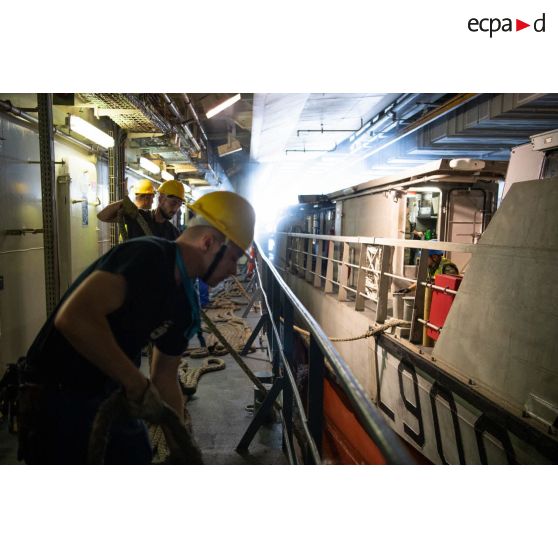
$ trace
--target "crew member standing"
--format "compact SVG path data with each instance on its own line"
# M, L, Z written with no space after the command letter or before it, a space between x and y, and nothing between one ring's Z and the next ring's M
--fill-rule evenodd
M117 222L122 211L128 239L144 236L148 234L173 241L180 235L180 231L170 222L185 201L184 187L179 180L170 180L163 183L158 189L158 201L157 208L153 210L147 209L137 209L126 198L109 204L97 214L97 218L104 222Z
M121 388L125 391L133 417L112 424L105 463L151 463L151 449L145 425L138 419L154 417L165 401L182 419L183 399L176 375L181 355L200 326L200 309L193 282L199 276L212 287L235 272L237 259L249 248L253 238L255 215L253 208L245 199L234 193L221 191L205 195L191 205L198 219L174 241L152 237L139 238L117 245L87 268L70 287L39 333L27 355L28 372L25 381L39 387L31 409L22 410L28 419L20 432L20 453L27 463L58 464L85 463L91 426L100 404L116 389ZM155 346L149 381L134 364L134 358L150 339Z
M152 182L147 179L143 179L138 182L134 188L134 192L135 196L134 202L138 209L150 210L152 207L155 194L155 189Z
M459 271L456 265L450 260L444 256L444 251L431 249L433 250L429 250L427 274L429 282L433 283L436 276L440 274L453 275L459 275ZM405 294L410 292L416 290L416 281L407 288L402 288L395 292L398 294Z

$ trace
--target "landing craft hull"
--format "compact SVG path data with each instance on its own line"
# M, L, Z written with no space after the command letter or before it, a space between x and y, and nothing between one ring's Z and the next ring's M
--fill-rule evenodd
M546 178L514 182L493 217L480 223L475 215L494 212L494 193L480 182L470 189L454 181L478 180L479 176L453 176L445 166L458 167L441 161L401 176L375 180L328 196L336 201L336 213L342 208L343 221L333 235L288 232L279 261L286 271L286 282L331 338L339 339L335 346L370 399L376 403L391 428L432 463L469 464L558 463L558 361L556 295L558 232L558 183L549 164ZM430 318L431 297L425 294L439 287L428 285L426 257L417 259L416 250L441 250L461 258L459 267L464 276L458 290L455 284L448 293L455 295L449 312L437 326L435 310ZM436 242L411 240L409 232L418 232L422 214L447 216L430 227L437 232ZM361 333L392 317L404 320L396 335L382 334L373 341ZM416 278L416 288L406 315L397 305L393 293L407 286ZM439 191L439 200L413 190L418 176ZM421 324L440 333L433 350ZM405 191L406 204L389 206L389 191L397 204L399 192ZM544 145L555 146L556 132L544 133ZM470 234L452 227L461 222L470 225ZM478 242L462 244L455 237L470 237ZM444 177L432 176L431 172L444 172ZM337 437L341 445L343 429ZM349 428L344 433L349 441Z
M403 439L414 449L417 463L452 464L547 464L558 463L558 442L533 425L505 410L460 382L442 369L390 338L382 335L376 346L378 395L376 403L386 420ZM381 454L361 426L348 401L332 381L327 381L324 388L324 419L323 454L326 461L341 464L385 464Z
M414 449L419 463L429 462L437 464L547 464L558 463L558 440L555 433L551 433L536 419L521 416L506 405L505 401L498 403L478 386L468 384L466 369L457 374L439 361L419 352L420 348L387 334L351 346L347 343L338 344L343 357L359 381L383 415L387 423ZM324 389L324 436L322 441L324 458L330 462L344 464L380 464L373 441L367 437L349 403L332 381ZM330 316L336 316L336 322L353 328L341 336L346 337L365 329L366 317L329 295L325 295L301 278L288 273L285 277L293 292L312 313L320 324L329 331L334 326ZM333 329L334 337L340 332Z
M558 443L555 437L546 434L536 425L516 416L453 377L446 371L387 336L381 336L376 345L378 393L376 402L386 419L401 436L431 461L438 464L541 464L558 463Z

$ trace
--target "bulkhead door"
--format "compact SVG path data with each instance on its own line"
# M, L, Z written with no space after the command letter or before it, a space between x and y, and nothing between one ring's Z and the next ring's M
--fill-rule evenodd
M460 189L449 190L448 201L448 207L446 227L446 240L452 242L476 244L481 236L492 215L492 193L481 189ZM457 266L461 273L472 255L466 253L454 252L449 252L448 256Z

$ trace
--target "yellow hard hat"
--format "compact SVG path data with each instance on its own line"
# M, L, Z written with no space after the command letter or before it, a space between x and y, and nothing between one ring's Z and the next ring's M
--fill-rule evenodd
M253 240L255 223L255 212L251 204L243 197L233 192L225 191L216 191L203 196L188 206L192 211L202 217L212 226L246 252Z
M158 192L169 196L173 196L179 198L183 201L185 201L185 193L183 184L177 180L167 180L158 188Z
M133 192L137 195L145 194L146 195L155 195L155 189L152 182L147 179L141 179L136 185Z

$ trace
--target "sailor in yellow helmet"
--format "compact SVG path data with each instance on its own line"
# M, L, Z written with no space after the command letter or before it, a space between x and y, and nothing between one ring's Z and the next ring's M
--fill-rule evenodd
M136 185L134 189L134 193L135 197L134 202L138 209L151 209L156 191L151 181L147 179L141 179Z
M127 239L148 235L156 236L170 240L175 240L181 232L170 221L175 215L185 201L185 193L183 184L177 180L170 180L165 182L157 189L158 195L158 202L156 210L136 208L126 199L111 203L97 214L97 218L105 222L118 222L120 215L123 211ZM148 185L137 184L139 189L148 191Z
M222 278L215 282L212 274L226 254L232 253L236 256L235 263L242 253L237 254L239 248L247 254L253 239L255 222L255 213L251 205L242 197L232 192L224 191L218 191L204 195L187 207L196 215L188 224L188 229L203 226L212 228L223 234L226 240L215 255L212 262L201 279L210 286L216 285ZM237 248L227 253L227 247L232 245ZM229 274L237 272L235 267Z
M183 420L184 400L177 378L178 365L189 341L200 328L200 307L194 284L195 278L203 278L212 287L236 271L237 259L249 249L254 233L255 211L247 200L232 192L219 191L204 195L190 206L195 215L192 224L174 241L148 235L119 244L90 265L69 288L57 307L48 318L27 354L26 381L43 387L34 406L34 415L20 429L21 454L27 463L54 464L75 464L87 462L89 440L94 419L100 405L119 388L124 390L129 415L113 423L106 448L105 464L148 464L151 460L151 446L142 419L155 422L171 408ZM140 371L133 360L149 340L154 346L149 381ZM200 463L200 457L193 454L191 463Z

